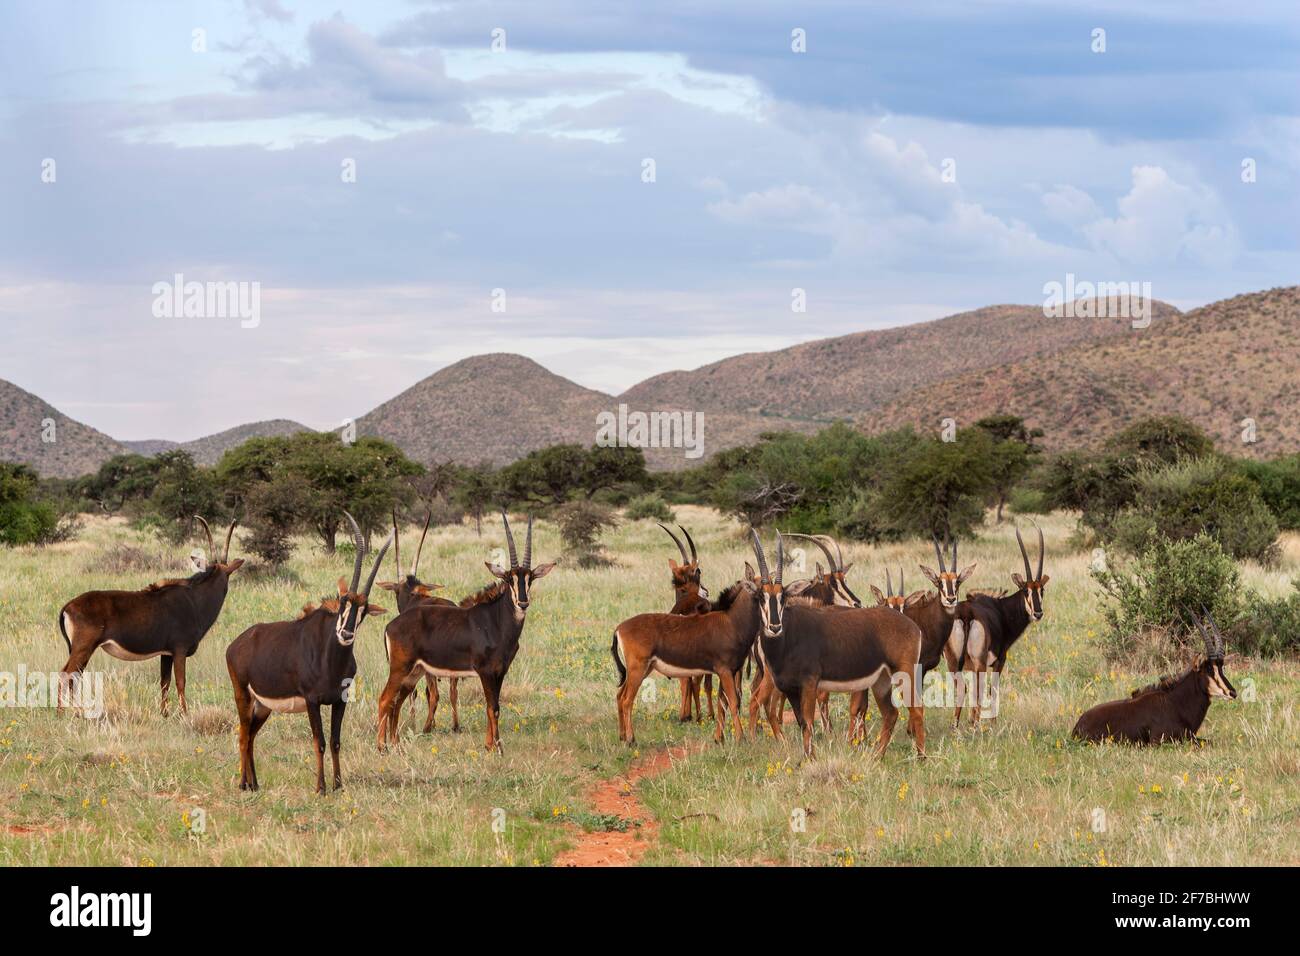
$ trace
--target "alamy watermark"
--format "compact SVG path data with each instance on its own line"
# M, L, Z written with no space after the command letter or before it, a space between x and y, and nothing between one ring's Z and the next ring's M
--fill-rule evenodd
M703 455L704 429L704 416L702 412L668 411L630 411L626 404L620 403L617 412L603 411L596 415L597 433L595 444L602 447L682 448L686 459L698 459Z
M1101 318L1114 317L1131 319L1133 329L1146 329L1151 323L1151 282L1104 282L1078 281L1073 273L1067 273L1064 283L1053 280L1044 284L1041 292L1044 296L1043 313L1046 318Z
M171 282L161 281L154 283L151 290L153 295L152 313L155 318L238 318L242 328L256 328L260 323L260 282L212 282L186 281L182 273L176 273Z
M0 708L54 708L67 706L79 711L88 719L96 719L104 715L104 674L100 672L84 672L77 674L58 672L28 671L25 665L20 664L16 671L0 671Z

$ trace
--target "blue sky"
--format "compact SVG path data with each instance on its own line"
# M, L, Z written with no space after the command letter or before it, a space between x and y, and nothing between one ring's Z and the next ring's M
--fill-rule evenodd
M0 374L117 438L192 438L250 420L287 416L321 428L361 413L451 361L485 351L518 351L585 385L616 392L655 372L836 334L930 319L985 304L1041 301L1043 283L1065 279L1151 281L1154 296L1183 307L1295 281L1300 205L1300 20L1295 3L1067 3L634 3L611 0L387 1L18 2L0 5L0 314L8 334ZM253 329L232 318L155 318L151 287L177 273L196 281L261 283L261 320ZM791 289L806 289L807 313L791 313ZM492 311L492 290L505 289L506 311ZM794 29L805 31L806 53L790 49ZM1255 160L1256 181L1242 182L1244 159ZM644 160L655 160L655 181L643 182ZM55 181L42 182L43 162L53 159ZM343 163L355 163L356 182L343 182Z

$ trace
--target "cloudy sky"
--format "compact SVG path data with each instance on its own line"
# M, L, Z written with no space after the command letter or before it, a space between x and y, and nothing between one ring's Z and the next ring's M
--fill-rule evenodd
M518 351L585 385L616 392L655 372L829 335L920 321L995 302L1039 303L1050 280L1151 281L1154 296L1183 307L1297 281L1300 210L1300 12L1294 3L1123 2L913 3L494 0L302 0L18 0L0 5L0 374L116 438L192 438L248 421L285 416L322 428L363 412L448 363L486 351ZM259 283L260 319L253 329L234 316L155 316L155 283L185 281ZM790 311L794 288L806 290L807 312Z

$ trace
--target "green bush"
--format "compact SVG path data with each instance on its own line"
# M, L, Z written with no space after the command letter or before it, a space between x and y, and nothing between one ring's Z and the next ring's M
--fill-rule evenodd
M1026 487L1018 487L1011 492L1008 498L1008 505L1014 514L1031 515L1041 515L1050 513L1051 509L1048 503L1047 496L1042 490Z
M1092 571L1105 597L1103 647L1110 658L1124 658L1143 639L1154 635L1165 653L1173 656L1186 647L1200 648L1200 638L1184 611L1200 613L1207 607L1224 634L1236 626L1243 613L1245 598L1237 566L1214 538L1203 533L1187 540L1174 540L1153 535L1139 558L1121 567Z
M37 473L27 465L0 462L0 545L47 544L70 538L77 528L76 517L61 504L44 497Z
M1300 578L1293 581L1293 593L1278 599L1253 598L1249 601L1244 620L1231 641L1240 652L1262 656L1277 656L1300 653Z
M618 525L618 519L612 509L596 502L578 500L562 506L556 510L560 533L565 546L566 560L583 568L607 566L612 562L601 553L600 534Z
M1153 533L1169 539L1186 540L1202 533L1214 539L1230 557L1271 563L1277 559L1277 522L1259 494L1258 488L1227 459L1214 457L1183 458L1173 463L1143 466L1134 473L1135 491L1133 502L1113 525L1116 544L1133 554L1141 551Z
M671 523L675 521L674 513L662 496L654 492L632 498L627 504L625 512L626 518L630 520L653 520Z
M1244 473L1258 488L1262 498L1283 529L1294 530L1300 529L1300 453L1269 461L1244 461L1241 466Z

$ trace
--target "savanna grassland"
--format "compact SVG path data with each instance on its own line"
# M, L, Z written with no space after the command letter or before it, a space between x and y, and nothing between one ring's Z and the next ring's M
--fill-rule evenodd
M617 743L610 635L622 617L671 605L666 559L676 551L652 521L625 523L605 541L616 566L583 572L563 565L536 586L519 656L505 684L502 713L504 756L485 754L482 696L474 681L461 685L463 733L452 734L446 689L435 732L419 736L424 704L404 712L402 746L382 756L375 749L375 700L386 675L381 618L368 621L357 638L360 700L347 709L342 762L346 788L323 798L314 795L314 759L305 715L273 716L258 738L259 793L238 791L237 729L223 651L251 623L289 618L350 570L345 557L326 557L306 538L282 574L238 571L221 617L188 665L190 715L159 716L157 662L126 663L96 653L89 668L105 673L105 719L94 721L45 708L0 709L0 863L89 865L422 864L546 865L589 830L617 830L628 825L588 802L595 786L668 747L684 748L685 756L636 784L636 796L659 822L643 864L1251 865L1300 863L1300 719L1300 664L1229 658L1227 671L1244 699L1213 704L1202 733L1211 744L1140 750L1075 745L1067 735L1079 711L1155 678L1103 660L1097 635L1103 623L1085 551L1071 549L1072 516L1043 519L1048 541L1046 617L1014 646L1003 680L1000 719L954 734L946 708L927 712L928 760L916 761L902 722L883 761L844 741L846 697L834 697L835 737L818 736L818 759L803 763L796 735L713 745L711 727L676 721L677 687L657 678L657 702L638 702L636 751ZM73 543L0 551L0 671L55 671L67 657L55 617L65 600L90 588L135 587L177 573L189 546L167 549L116 521L95 519ZM488 582L483 563L501 543L499 522L476 537L472 525L431 530L421 571L458 597ZM683 507L677 513L699 542L706 585L715 593L739 576L746 551L738 527L703 509ZM846 547L851 586L864 598L889 566L904 565L911 588L922 583L916 564L934 559L927 542ZM1019 561L1010 524L986 527L978 542L962 546L962 562L979 561L971 586L1003 587ZM1248 584L1266 594L1281 593L1300 565L1300 541L1292 537L1279 569L1244 568ZM533 554L544 561L559 553L554 527L539 523ZM791 815L804 809L807 828L792 833ZM391 557L380 579L394 577Z

